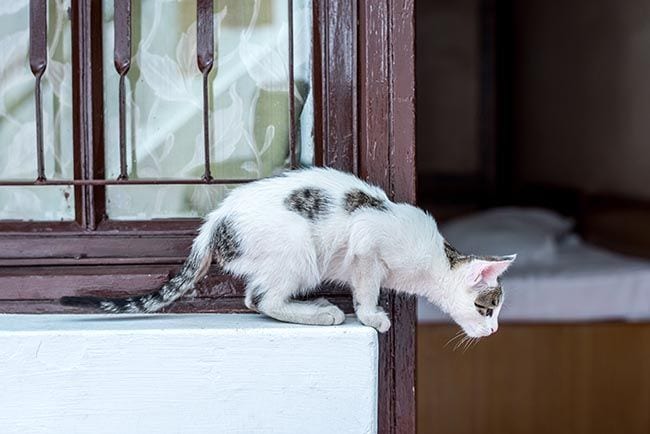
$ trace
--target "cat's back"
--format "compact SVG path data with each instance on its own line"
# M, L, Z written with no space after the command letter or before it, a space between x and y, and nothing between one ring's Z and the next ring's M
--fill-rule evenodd
M223 203L222 207L240 211L257 209L270 212L274 209L285 211L293 209L300 209L308 204L312 206L319 207L324 211L331 212L345 209L346 205L350 206L350 201L373 201L386 205L389 201L384 191L377 187L369 184L350 174L333 169L325 168L311 168L301 170L289 171L277 176L263 179L240 187L233 190Z

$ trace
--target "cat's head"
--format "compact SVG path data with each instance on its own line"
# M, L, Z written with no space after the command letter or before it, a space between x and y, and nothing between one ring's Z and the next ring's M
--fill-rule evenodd
M445 248L450 267L449 274L445 280L445 297L441 306L461 327L469 337L480 337L487 336L497 331L498 327L498 318L504 299L504 291L501 284L500 277L508 268L515 259L517 255L501 256L482 256L462 255L446 243Z

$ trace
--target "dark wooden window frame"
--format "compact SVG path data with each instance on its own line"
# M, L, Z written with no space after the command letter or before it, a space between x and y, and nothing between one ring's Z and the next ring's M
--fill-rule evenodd
M381 186L397 201L415 202L414 53L414 2L410 0L314 0L314 83L317 156L316 163L352 172ZM60 296L75 294L122 295L135 290L145 292L157 287L177 270L184 259L199 224L198 220L174 220L123 222L106 220L103 206L87 207L88 203L104 203L104 186L75 185L76 220L71 222L0 222L0 313L82 312L72 308L63 308L56 302ZM73 124L75 179L100 179L104 177L103 144L102 32L92 31L101 25L101 2L92 0L73 0L71 9L73 54ZM393 328L380 338L380 379L379 433L415 433L414 379L415 341L415 301L411 298L386 293L381 300L393 320ZM169 312L244 312L242 283L214 272L200 284L196 295L174 305ZM350 310L349 296L334 287L325 291L339 304Z

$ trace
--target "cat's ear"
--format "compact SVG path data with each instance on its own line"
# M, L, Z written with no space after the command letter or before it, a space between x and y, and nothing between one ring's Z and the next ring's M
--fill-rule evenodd
M516 255L507 255L509 256L487 257L474 258L466 266L468 283L472 286L485 286L492 287L497 285L497 278L507 270L516 258Z

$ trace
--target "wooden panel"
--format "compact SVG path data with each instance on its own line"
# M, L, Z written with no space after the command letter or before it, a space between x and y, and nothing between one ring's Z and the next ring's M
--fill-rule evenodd
M454 326L418 326L418 432L422 434L517 433L546 434L649 433L650 426L650 324L629 324L605 323L581 325L503 325L498 333L464 352L443 346L459 329Z
M390 187L390 145L389 114L390 110L389 99L389 83L390 79L388 63L389 49L387 34L389 26L388 17L388 2L384 0L363 2L359 6L359 49L358 53L360 70L359 79L359 104L360 120L359 141L360 145L359 166L359 176L376 184L388 192ZM379 387L381 391L379 406L379 427L381 433L393 433L395 428L395 338L394 295L390 293L383 293L380 303L390 316L393 324L390 330L381 336L380 345L380 366Z
M72 17L72 46L78 48L73 50L73 127L75 168L74 179L100 179L104 177L104 118L102 68L102 34L101 30L102 20L101 3L90 0L81 0L74 3L71 9ZM86 229L93 230L104 215L105 187L84 186L75 188L75 197L77 221Z
M415 119L415 0L393 0L390 4L391 20L389 29L391 84L390 100L391 114L390 119L391 143L389 159L391 171L390 176L390 194L394 201L412 203L416 202ZM395 367L395 433L414 433L416 425L415 386L415 327L416 323L415 298L399 294L394 300L393 315Z
M379 0L359 3L358 77L359 119L359 175L386 190L395 201L415 202L415 173L414 54L414 2L409 0ZM414 372L415 343L414 338L415 312L413 299L386 293L382 298L382 304L392 318L393 324L389 332L381 336L380 347L380 372L379 433L415 433Z
M357 152L356 133L356 104L355 91L357 70L355 49L356 33L356 1L321 0L314 3L314 88L316 107L316 143L322 145L322 154L317 156L317 163L345 171L356 172L356 156Z
M650 215L650 201L636 200L618 197L607 196L590 198L579 221L581 234L587 241L625 254L650 258Z

